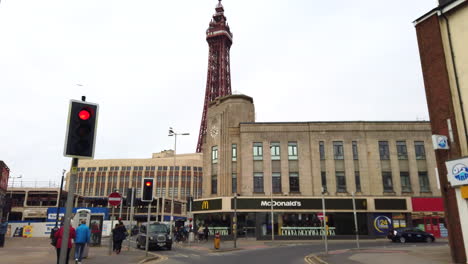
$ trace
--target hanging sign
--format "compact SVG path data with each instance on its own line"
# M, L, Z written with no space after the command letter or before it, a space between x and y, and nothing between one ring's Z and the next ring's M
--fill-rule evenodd
M453 186L468 185L468 157L463 158L449 161L446 161L447 173L448 180L451 184Z
M441 135L432 135L433 148L436 150L437 149L449 149L448 141L447 136Z

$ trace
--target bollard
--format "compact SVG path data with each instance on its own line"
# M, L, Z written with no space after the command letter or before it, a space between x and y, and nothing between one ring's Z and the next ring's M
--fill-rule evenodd
M215 249L219 249L220 247L220 237L219 232L216 232L215 234L214 243L214 247Z

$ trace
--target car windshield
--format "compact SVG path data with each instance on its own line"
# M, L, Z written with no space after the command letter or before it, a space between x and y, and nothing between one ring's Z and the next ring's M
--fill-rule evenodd
M166 233L167 233L167 229L166 225L160 224L151 224L149 227L149 232Z

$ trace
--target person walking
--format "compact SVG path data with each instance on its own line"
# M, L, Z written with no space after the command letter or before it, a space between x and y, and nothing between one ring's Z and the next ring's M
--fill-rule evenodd
M6 218L2 218L2 221L0 223L0 248L3 247L4 247L5 240L5 236L8 228L8 221L7 223Z
M117 224L116 223L115 227L112 232L113 236L113 249L118 255L121 251L122 243L123 241L126 237L126 229L122 222L121 222Z
M207 242L208 240L209 230L208 225L205 225L204 233L204 237Z
M58 231L54 235L57 241L56 246L55 244L57 256L57 264L59 264L60 258L60 254L62 239L64 231L64 226L62 222L61 225L61 226ZM68 248L67 252L66 263L68 263L70 251L72 247L72 239L75 239L76 237L76 232L74 228L70 225L68 243Z
M80 226L78 226L76 230L75 249L75 264L81 264L82 259L84 250L87 243L89 243L90 239L90 230L88 226L86 225L86 221L82 219Z

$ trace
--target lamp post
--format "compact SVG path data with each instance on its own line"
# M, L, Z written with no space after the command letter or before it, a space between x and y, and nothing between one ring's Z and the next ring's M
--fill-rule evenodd
M12 202L12 198L14 183L15 179L19 179L22 178L22 175L20 175L16 177L10 176L11 180L12 178L12 183L10 193L10 210L7 214L7 221L9 221L9 217L11 209L12 205L13 206Z
M270 195L271 209L271 229L272 235L271 237L273 242L274 240L274 211L273 194L274 189L273 186L273 171L272 169L270 174L271 176L271 191ZM270 142L270 154L271 156L273 146ZM270 157L270 162L272 162L272 160ZM271 168L273 168L272 164L270 167Z
M173 169L172 182L171 187L172 185L171 198L171 202L170 221L170 235L172 238L173 232L173 221L174 215L173 217L174 211L174 189L175 191L174 184L175 179L176 163L176 156L177 136L180 135L189 135L189 133L176 133L171 126L169 129L169 135L167 136L174 136L174 160Z

